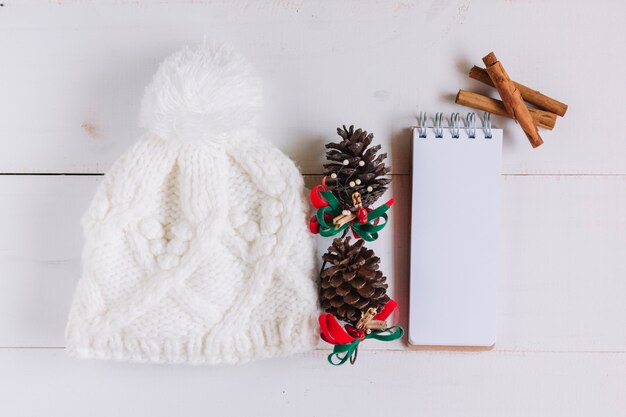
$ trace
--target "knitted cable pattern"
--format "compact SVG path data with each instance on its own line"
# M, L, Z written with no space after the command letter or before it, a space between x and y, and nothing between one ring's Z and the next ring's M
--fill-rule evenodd
M186 48L163 61L145 95L140 118L148 132L111 167L82 220L85 238L83 253L83 276L78 283L66 330L67 351L74 356L142 362L207 364L238 363L299 352L316 346L315 322L318 313L313 241L306 224L307 214L303 180L293 162L255 132L253 114L260 102L258 82L245 62L229 49L210 44L194 48Z

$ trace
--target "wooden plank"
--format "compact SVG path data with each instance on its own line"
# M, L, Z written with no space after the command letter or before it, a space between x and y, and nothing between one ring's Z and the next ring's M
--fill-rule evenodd
M626 244L626 177L526 176L504 176L504 186L502 242L502 274L499 287L499 316L498 337L508 347L515 349L626 351L626 332L618 330L626 328L626 306L623 300L626 289L624 251Z
M140 132L135 126L140 96L160 60L184 44L199 42L205 37L232 43L254 63L265 82L268 98L261 131L299 163L305 173L319 173L325 141L335 137L335 126L349 122L370 130L390 153L395 173L409 173L409 134L406 127L414 124L418 111L468 112L452 102L459 87L493 95L493 89L468 79L466 71L491 49L498 53L513 78L570 104L570 111L545 138L546 143L539 150L530 149L520 129L511 121L495 117L495 124L506 131L503 173L595 173L626 174L626 144L616 123L626 112L626 83L613 83L609 90L587 79L602 61L603 79L620 79L626 59L613 41L626 38L626 27L621 23L626 4L616 2L607 8L588 1L573 8L567 0L539 4L532 2L472 2L465 0L442 2L364 2L354 0L335 3L237 0L229 1L104 2L93 4L77 0L51 1L6 1L0 11L0 53L2 60L0 115L0 172L103 172ZM553 45L576 45L576 48L538 48L549 38ZM528 20L542 31L527 31Z
M218 409L220 416L264 415L280 416L361 415L403 415L489 417L565 416L574 417L625 415L624 381L626 377L626 354L493 352L485 353L368 352L360 355L357 364L336 369L326 363L322 353L254 363L238 367L148 366L96 361L81 361L67 357L62 349L34 350L0 350L0 411L2 415L39 416L46 415L79 416L144 415L153 417L179 415L207 415Z
M82 244L82 233L80 227L80 217L87 207L101 178L92 176L0 176L0 231L0 346L63 346L63 336L64 326L77 279L80 274L80 256Z
M626 308L622 295L626 293L626 267L622 253L626 243L626 177L564 176L503 176L504 195L502 269L499 285L498 339L496 350L551 351L626 351L626 334L619 329L626 328ZM79 220L101 177L65 176L0 176L0 228L3 232L0 238L0 347L40 346L63 346L63 331L72 293L80 273L79 256L82 243ZM406 323L408 283L408 260L409 176L395 176L391 193L398 201L392 210L390 226L384 230L379 241L370 245L382 259L382 268L388 275L393 294L400 304L402 314L401 323ZM321 254L331 242L327 239L318 239L318 249ZM320 180L318 176L306 180L310 186ZM401 344L384 347L401 348ZM382 347L373 343L369 347Z

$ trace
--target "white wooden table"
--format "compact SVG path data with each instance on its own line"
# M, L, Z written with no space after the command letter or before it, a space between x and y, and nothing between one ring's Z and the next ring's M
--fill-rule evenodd
M626 416L626 137L625 130L626 2L578 0L526 2L461 0L427 1L173 1L0 0L0 191L0 416L344 415L503 416ZM356 366L331 367L324 361L328 350L236 367L147 366L69 359L64 352L63 331L71 297L80 273L81 233L78 220L107 168L140 133L135 123L142 92L160 60L185 43L201 42L204 36L233 44L252 61L265 80L268 104L262 132L297 162L312 185L321 171L324 142L332 140L337 125L350 122L370 130L389 152L394 174L392 225L375 245L400 304L407 306L409 129L418 111L467 111L453 104L453 96L459 88L489 93L489 89L467 78L466 71L493 49L514 78L570 104L570 110L553 132L544 132L545 144L534 151L514 123L497 117L496 126L505 128L502 274L499 281L498 342L494 351L478 353L409 351L403 344L361 352Z

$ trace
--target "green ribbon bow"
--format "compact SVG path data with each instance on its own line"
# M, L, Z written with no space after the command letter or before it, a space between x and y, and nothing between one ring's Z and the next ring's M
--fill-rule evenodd
M378 232L386 226L388 218L386 212L390 207L390 203L385 204L369 212L367 218L367 222L362 224L357 221L353 221L345 223L337 228L332 222L328 225L325 214L329 214L331 218L334 218L342 213L343 207L331 191L322 191L321 194L328 203L328 206L320 207L316 213L316 218L320 225L320 235L326 237L333 236L338 234L350 226L354 232L363 239L367 241L375 241L378 237ZM381 218L385 221L381 224L376 224Z
M338 366L343 364L351 358L355 354L362 339L356 338L353 342L345 344L340 344L334 345L333 353L328 356L328 362L333 365ZM404 334L404 329L400 326L394 326L380 332L373 332L365 335L363 340L372 339L383 341L392 341L401 338Z

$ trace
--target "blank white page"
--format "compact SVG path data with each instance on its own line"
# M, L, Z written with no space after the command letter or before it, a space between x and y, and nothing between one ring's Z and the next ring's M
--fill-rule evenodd
M452 138L449 129L443 128L443 138L436 138L433 130L428 128L424 139L419 136L418 129L414 129L413 136L410 305L409 343L418 346L448 346L489 347L494 345L496 337L496 290L499 265L502 129L492 129L492 138L485 138L484 132L477 128L475 138L469 138L462 128L459 138Z

